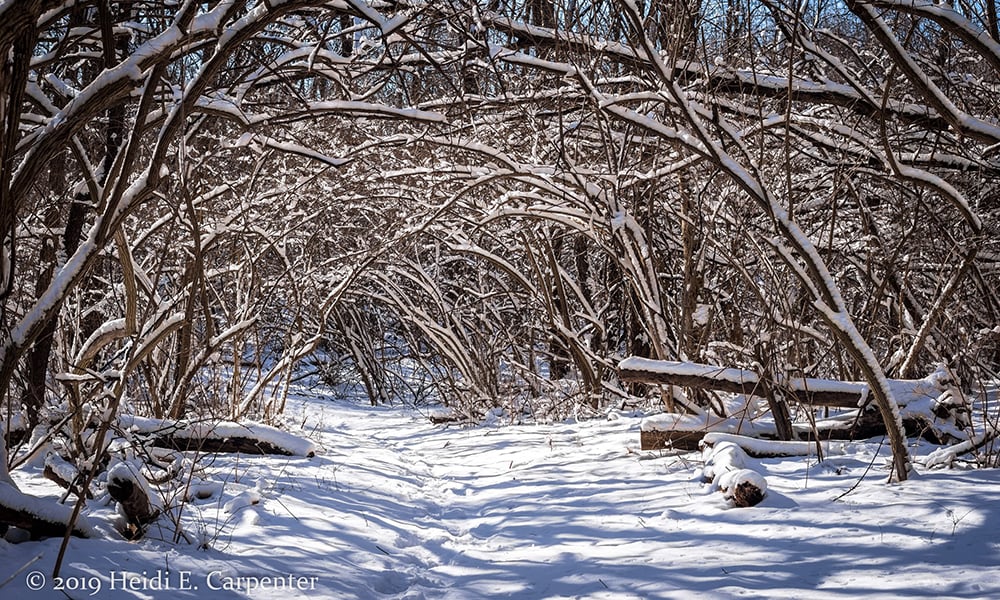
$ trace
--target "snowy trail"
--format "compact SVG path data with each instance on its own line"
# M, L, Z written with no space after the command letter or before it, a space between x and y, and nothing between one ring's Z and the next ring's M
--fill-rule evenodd
M205 469L206 476L226 482L217 495L189 505L184 521L196 544L171 544L151 538L137 543L109 540L73 540L65 576L97 578L100 591L27 590L23 572L0 589L0 597L49 598L378 598L462 600L480 598L899 598L1000 598L1000 544L995 533L1000 517L1000 474L995 470L932 472L901 485L885 486L885 457L877 458L872 474L843 500L833 500L857 482L870 463L878 444L851 444L846 454L819 463L806 458L761 461L772 491L762 504L750 509L729 509L719 494L710 494L700 479L699 456L643 457L627 449L637 443L638 419L625 417L550 425L464 428L435 426L412 411L301 397L289 416L323 449L315 458L217 456ZM57 540L0 546L0 583L35 556L41 556L30 568L51 573ZM144 575L147 582L165 570L175 579L170 590L124 589L113 580L122 571ZM224 585L240 577L315 577L309 589ZM185 573L200 589L178 589L178 573ZM51 488L38 487L33 494L59 494Z
M381 490L397 489L395 515L379 546L388 552L370 589L404 598L535 597L645 598L706 596L819 597L924 595L936 597L1000 597L1000 577L983 577L983 566L1000 575L1000 553L986 524L998 520L997 501L967 497L967 488L950 495L948 485L963 478L958 474L932 474L903 488L882 484L882 467L851 496L835 504L830 501L852 485L866 467L874 448L860 448L858 456L833 458L818 466L801 459L767 465L774 492L761 506L746 510L728 509L717 495L708 495L697 476L698 466L676 457L642 461L625 449L636 441L636 421L631 419L503 428L436 428L402 413L378 411L379 415L344 420L333 437L364 464L379 468L359 471L359 481L372 474L388 478ZM990 472L989 488L1000 493L995 473ZM365 419L375 419L379 430L371 431Z
M332 460L339 454L349 459L336 470L337 485L349 493L381 499L373 505L341 508L344 513L365 514L365 527L372 542L364 562L371 574L366 583L373 592L396 594L403 598L444 597L651 597L664 586L653 556L648 555L645 542L655 539L682 548L691 542L675 534L671 543L658 531L648 527L630 505L661 493L663 464L649 460L645 478L630 477L617 463L626 455L625 442L634 435L635 422L610 423L601 421L547 426L466 429L433 427L406 413L363 410L356 418L341 420L319 438ZM699 483L690 482L691 493L701 494ZM647 518L658 518L664 508L658 507ZM590 461L596 460L605 464L596 468ZM374 419L377 431L369 429Z

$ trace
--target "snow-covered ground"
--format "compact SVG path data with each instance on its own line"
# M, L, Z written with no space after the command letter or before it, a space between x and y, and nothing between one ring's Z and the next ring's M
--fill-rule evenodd
M205 547L156 540L156 527L143 542L73 539L59 583L50 579L59 540L0 545L0 597L27 600L50 598L494 598L886 598L905 597L1000 598L1000 471L962 470L925 472L902 485L886 485L886 457L872 457L879 444L848 444L845 454L820 462L804 458L754 461L769 482L769 495L756 508L731 508L701 480L701 455L661 456L637 451L639 418L613 413L609 419L544 425L468 428L435 426L412 409L374 408L353 402L299 397L289 415L321 449L315 458L218 456L206 468L206 474L225 484L210 497L187 506L184 518L189 533ZM14 473L25 492L57 497L59 490L25 473Z

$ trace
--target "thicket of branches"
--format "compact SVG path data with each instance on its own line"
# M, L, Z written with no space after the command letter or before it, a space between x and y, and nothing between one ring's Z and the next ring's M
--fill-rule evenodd
M671 406L711 409L711 397L625 387L615 378L616 361L627 355L755 367L776 376L834 377L869 381L892 438L898 476L905 477L907 458L886 376L919 377L943 361L969 386L996 378L1000 337L998 213L1000 46L995 3L885 0L793 3L778 0L395 2L280 0L181 1L9 0L0 3L0 95L0 397L8 433L58 425L82 456L94 456L120 412L167 418L276 418L297 366L308 360L343 366L376 403L428 395L476 418L497 405L543 417L601 408L649 393Z

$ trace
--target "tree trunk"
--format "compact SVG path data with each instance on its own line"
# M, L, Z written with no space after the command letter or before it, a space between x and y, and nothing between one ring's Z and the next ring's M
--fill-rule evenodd
M39 423L39 413L44 403L45 385L54 337L59 318L58 310L45 322L41 332L32 345L28 355L26 387L22 398L30 428ZM90 192L84 191L75 195L70 207L62 240L63 256L73 256L82 240L87 208L98 200L90 197ZM105 149L101 170L97 181L102 187L106 182L125 133L125 106L120 104L107 111L107 127L105 133ZM112 18L106 3L101 3L99 13L105 68L112 68L118 61L119 52L127 51L126 41L123 37L118 47L115 43ZM55 252L43 250L41 261L44 266L36 281L36 297L40 297L51 283L56 264L57 256ZM73 10L71 19L82 19L82 13ZM74 24L83 25L82 21Z

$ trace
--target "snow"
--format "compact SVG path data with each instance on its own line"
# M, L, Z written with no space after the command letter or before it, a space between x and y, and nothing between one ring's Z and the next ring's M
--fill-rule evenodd
M693 322L699 326L705 327L709 323L711 314L711 306L706 304L699 303L692 315Z
M622 412L613 419L501 427L435 426L415 411L305 395L301 392L289 399L290 420L300 424L320 449L314 458L218 455L201 461L181 518L191 542L174 543L164 516L141 542L128 542L110 537L71 540L60 581L70 598L407 598L695 598L747 597L769 598L1000 598L1000 547L993 524L1000 522L1000 470L934 470L900 484L886 485L890 459L877 440L846 445L844 453L817 463L814 457L747 460L752 472L728 476L766 479L767 495L755 508L736 508L702 479L701 454L662 455L637 452L639 416ZM60 539L14 544L0 542L0 581L4 598L63 599L50 576ZM13 472L24 492L55 501L62 491L30 470ZM914 455L928 455L930 446L913 448Z

